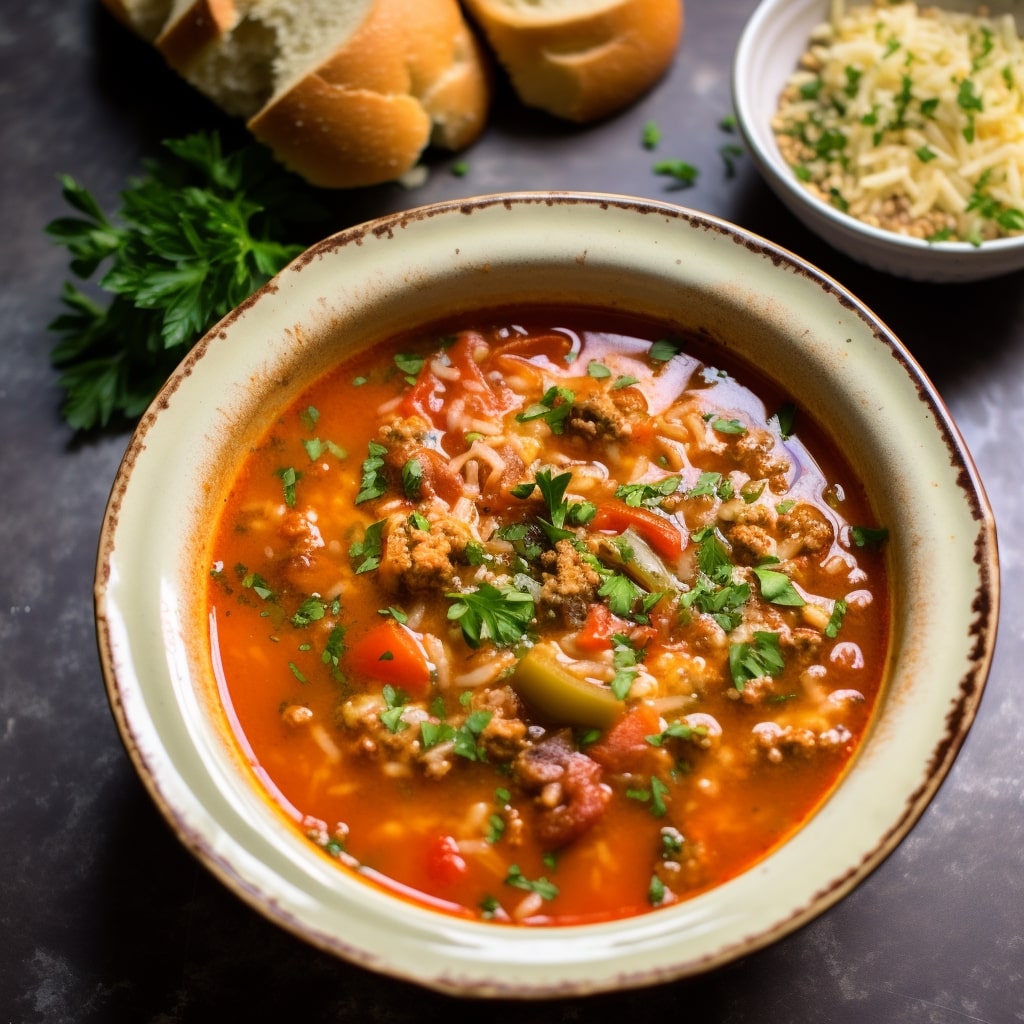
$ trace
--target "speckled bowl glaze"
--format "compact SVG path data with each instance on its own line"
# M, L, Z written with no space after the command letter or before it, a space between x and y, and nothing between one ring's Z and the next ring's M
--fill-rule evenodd
M910 355L876 317L836 282L784 250L723 221L667 204L603 195L530 193L478 198L417 209L341 232L315 246L209 333L183 362L139 424L114 484L100 539L95 593L99 647L114 715L139 776L183 843L227 886L273 921L313 944L367 968L453 994L529 998L597 992L653 984L701 972L768 945L821 913L866 877L906 835L944 779L975 715L990 663L999 600L994 522L969 454L941 401ZM274 412L352 348L457 311L483 310L515 301L600 306L651 316L709 336L785 385L828 428L868 487L880 521L890 525L894 644L888 682L875 723L840 786L800 832L755 867L714 891L639 918L577 928L535 929L461 920L396 899L341 869L297 834L263 792L231 735L209 660L203 599L208 529L223 482Z
M1024 237L993 240L977 247L965 242L930 243L871 226L818 199L803 186L780 154L771 125L784 84L796 68L813 28L829 20L830 0L762 0L745 25L736 51L732 73L732 95L737 124L748 149L769 187L795 216L837 250L873 268L913 280L946 283L977 281L1024 269ZM974 14L979 6L975 0L943 0L935 5ZM1016 15L1019 28L1024 15L1010 0L997 0L988 6L995 14L1008 10Z

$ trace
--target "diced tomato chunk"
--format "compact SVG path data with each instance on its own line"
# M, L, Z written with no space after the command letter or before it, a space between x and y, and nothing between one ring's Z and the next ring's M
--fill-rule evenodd
M656 757L655 748L647 741L647 737L660 733L660 718L656 709L650 704L638 704L625 713L604 735L587 749L588 756L608 770L614 772L643 772Z
M430 663L418 639L411 629L389 618L375 625L349 648L347 662L350 670L367 678L399 687L413 697L422 697L427 693L431 678Z
M430 841L426 853L426 871L430 878L443 885L450 885L460 880L468 872L468 866L459 849L457 841L451 835L439 835Z
M437 429L444 429L445 425L443 411L446 398L446 386L435 374L425 367L421 372L415 384L403 395L400 407L402 415L407 417L417 415Z
M630 624L614 615L606 604L598 602L590 605L584 623L576 637L576 644L587 651L600 651L607 650L615 633L626 632Z

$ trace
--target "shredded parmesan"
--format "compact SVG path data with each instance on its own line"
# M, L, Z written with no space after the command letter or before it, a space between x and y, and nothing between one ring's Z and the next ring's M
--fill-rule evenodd
M872 4L837 11L832 21L815 29L799 67L786 85L772 126L784 157L807 187L825 201L871 225L929 241L982 241L1024 233L1024 48L1011 15L992 18L877 0Z

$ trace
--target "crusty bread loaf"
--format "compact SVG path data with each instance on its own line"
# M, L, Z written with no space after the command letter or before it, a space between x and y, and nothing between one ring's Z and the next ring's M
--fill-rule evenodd
M664 73L672 61L683 30L683 0L462 0L463 5L482 31L507 73L521 101L571 121L588 122L610 115L634 101Z
M101 0L121 20L157 47L171 66L226 112L244 118L253 134L267 144L282 162L316 185L332 188L363 186L397 179L416 166L428 144L459 151L482 132L490 100L489 55L483 51L457 0ZM629 105L664 73L675 54L683 28L683 0L460 0L499 59L522 101L563 118L583 123L607 116Z
M491 94L487 59L454 0L102 0L116 15L156 45L172 67L225 111L245 118L253 134L267 144L282 162L316 185L331 188L357 187L397 179L414 167L429 144L460 150L472 142L484 127ZM154 30L159 2L165 17Z
M484 126L490 93L485 59L455 0L375 0L346 43L316 62L316 73L303 72L301 56L293 53L279 63L272 97L248 123L252 132L279 153L288 153L288 163L310 181L321 185L362 184L394 179L413 166L428 143L458 151L475 139ZM330 126L341 124L346 131L332 131Z

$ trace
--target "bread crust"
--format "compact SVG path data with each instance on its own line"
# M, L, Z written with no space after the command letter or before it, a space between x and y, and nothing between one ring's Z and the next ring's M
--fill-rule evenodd
M167 23L155 40L155 45L171 67L180 72L184 71L205 48L213 44L232 28L237 21L238 15L234 0L195 0L174 20Z
M379 0L354 34L321 66L284 87L248 122L252 134L272 148L279 159L313 184L330 188L358 187L396 179L416 165L422 153L431 142L458 150L470 144L484 128L490 101L490 82L483 53L454 0Z
M590 122L620 111L649 89L669 68L682 37L684 26L684 0L613 0L591 11L545 10L542 4L527 9L496 0L462 0L463 6L482 31L522 102L574 122Z

